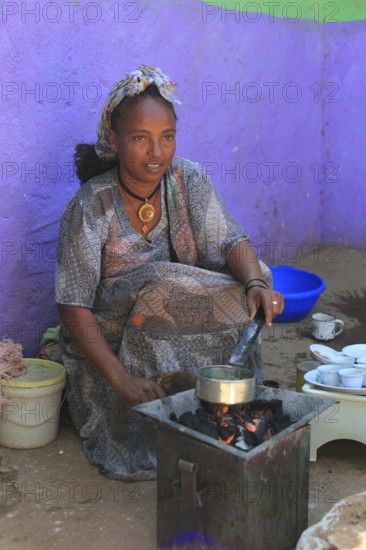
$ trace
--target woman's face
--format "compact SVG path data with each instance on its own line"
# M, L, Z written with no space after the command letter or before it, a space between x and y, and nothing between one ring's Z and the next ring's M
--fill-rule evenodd
M176 129L175 117L171 108L162 100L146 96L124 108L118 120L116 132L112 137L115 149L118 153L119 161L120 176L125 183L134 186L150 188L158 184L166 171L174 155L176 147L175 139Z

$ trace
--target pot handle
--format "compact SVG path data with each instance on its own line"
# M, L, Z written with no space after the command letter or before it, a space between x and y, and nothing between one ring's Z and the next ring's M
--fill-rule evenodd
M241 367L244 367L245 360L251 349L254 342L257 338L265 322L264 311L262 307L259 307L253 319L246 329L243 336L238 345L237 345L229 359L228 364Z
M335 321L334 321L337 328L337 324L339 327L337 331L336 329L335 336L336 336L340 334L343 331L344 327L344 322L340 319L335 319Z

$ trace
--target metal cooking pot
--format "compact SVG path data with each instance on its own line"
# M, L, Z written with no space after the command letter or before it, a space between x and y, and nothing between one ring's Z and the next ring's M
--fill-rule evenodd
M248 370L240 367L227 365L213 365L199 368L197 372L196 385L196 395L198 398L208 402L229 405L249 402L253 400L255 395L255 375Z
M213 403L224 404L230 405L249 402L253 400L255 396L255 375L250 371L243 368L244 362L254 342L258 336L265 321L263 307L259 307L254 318L248 326L242 338L229 359L229 365L215 365L198 368L196 382L196 396L200 399Z

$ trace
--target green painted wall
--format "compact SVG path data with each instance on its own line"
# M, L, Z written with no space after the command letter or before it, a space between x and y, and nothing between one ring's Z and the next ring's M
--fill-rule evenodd
M216 13L220 9L226 12L225 17L234 17L228 14L229 10L238 12L238 16L254 22L265 14L272 18L277 17L282 18L291 22L295 22L301 19L308 19L322 23L338 23L348 21L353 21L366 19L366 0L298 0L294 1L288 0L257 0L253 1L245 0L226 0L220 1L202 0L203 3L209 5L203 9L203 17L209 17Z

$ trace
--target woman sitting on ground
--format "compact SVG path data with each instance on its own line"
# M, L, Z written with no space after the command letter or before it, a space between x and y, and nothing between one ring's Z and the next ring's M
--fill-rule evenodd
M73 422L84 439L84 451L90 462L100 465L102 471L112 477L133 480L156 478L156 461L153 429L131 406L163 397L164 392L157 382L161 374L167 371L183 371L194 375L199 367L210 364L225 364L259 306L263 305L267 326L283 309L283 297L270 289L271 280L269 268L257 260L244 230L234 221L202 167L197 163L174 157L176 143L175 84L158 68L142 66L113 87L105 103L97 132L97 145L77 145L75 157L81 188L69 202L61 223L57 264L56 295L62 327L62 358L68 373L67 397ZM260 342L256 342L245 366L255 373L257 384L263 381Z

